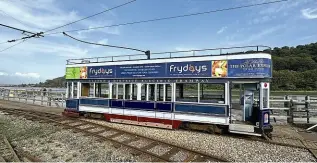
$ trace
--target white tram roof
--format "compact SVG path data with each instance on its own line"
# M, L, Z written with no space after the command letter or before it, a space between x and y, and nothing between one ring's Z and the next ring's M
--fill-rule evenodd
M158 58L146 59L130 60L104 61L94 62L89 60L96 58L78 59L73 59L78 61L66 65L66 67L90 66L99 66L120 65L141 64L159 63L180 62L202 61L225 60L246 59L257 59L261 58L266 59L271 59L271 55L268 53L262 52L260 53L239 54L225 55L219 55L199 56L184 57L164 58ZM90 61L87 63L82 63L85 61Z
M238 52L232 53L223 53L223 50L233 50L229 48L217 49L209 49L185 51L158 53L151 53L151 59L147 59L145 54L120 56L101 57L80 59L67 60L66 71L66 79L77 79L81 80L94 79L118 79L143 78L141 79L150 78L219 78L217 77L226 78L268 78L272 77L272 66L271 55L263 51L259 51L259 47L256 45L256 51ZM173 57L172 54L183 54L187 52L192 53L192 56ZM116 60L116 57L124 57L129 59L120 60ZM210 54L209 50L220 50L215 53ZM159 57L155 59L155 55L159 55ZM163 56L169 54L167 58Z

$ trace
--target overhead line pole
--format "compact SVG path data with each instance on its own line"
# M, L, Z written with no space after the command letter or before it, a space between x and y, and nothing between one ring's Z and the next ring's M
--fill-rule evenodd
M146 51L138 49L126 47L111 45L96 43L86 41L80 40L71 36L64 32L63 33L64 35L80 42L81 42L89 44L102 46L111 47L124 49L137 51L145 53L145 54L147 57L147 59L150 59L150 51L148 50Z

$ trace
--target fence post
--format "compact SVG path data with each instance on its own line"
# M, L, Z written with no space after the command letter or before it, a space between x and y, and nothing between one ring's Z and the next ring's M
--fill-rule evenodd
M47 93L47 106L51 106L51 94L48 90Z
M307 116L307 123L309 123L309 118L310 120L309 114L310 100L310 96L307 95L305 98L305 107L307 114L306 112Z
M35 104L35 99L36 95L35 94L35 90L33 90L33 104Z
M25 103L27 103L28 95L27 89L26 91L25 89L25 94L26 98L25 99Z
M45 94L41 91L40 90L41 100L41 105L43 105L44 95Z
M62 105L62 109L64 106L64 94L62 92L62 100L61 98Z
M287 123L293 123L294 122L294 118L293 109L294 109L293 106L293 102L292 98L289 102L289 108L290 108L288 113L287 116Z

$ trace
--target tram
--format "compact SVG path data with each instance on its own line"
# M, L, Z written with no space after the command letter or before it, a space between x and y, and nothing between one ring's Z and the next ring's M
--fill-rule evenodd
M179 54L184 52L152 53L161 57L155 58L143 58L139 55L126 55L127 59L115 60L117 56L67 60L66 73L67 89L66 93L67 99L63 115L72 115L72 114L103 118L107 121L112 122L155 127L170 129L187 128L203 130L219 133L225 132L258 136L270 135L273 130L270 120L269 102L270 88L270 83L272 76L272 63L271 56L268 50L260 50L258 45L255 50L246 52L242 51L231 53L224 53L225 50L240 49L247 47L194 50L188 52L194 55L173 57L172 54ZM170 55L162 58L163 54ZM213 53L218 50L218 54ZM138 59L130 59L134 57Z

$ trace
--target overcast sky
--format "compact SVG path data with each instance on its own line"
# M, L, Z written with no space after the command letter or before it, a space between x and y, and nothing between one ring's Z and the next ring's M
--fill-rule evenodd
M168 20L94 30L68 33L75 37L89 41L130 47L149 50L153 52L222 47L254 45L267 45L272 47L291 46L316 42L317 34L317 0L290 0L285 2L244 9L213 13L204 15ZM74 41L60 34L28 40L8 50L0 52L1 59L0 70L0 84L34 83L61 76L65 74L66 59L75 58L105 56L128 54L135 54L135 52L126 50L93 46ZM89 1L83 0L0 0L0 23L35 32L47 30L121 4L130 0L93 0ZM270 0L137 0L137 1L103 14L71 25L55 31L61 31L122 23L206 11L264 2L268 2ZM16 43L1 43L9 40L24 37L20 32L0 26L0 51Z

